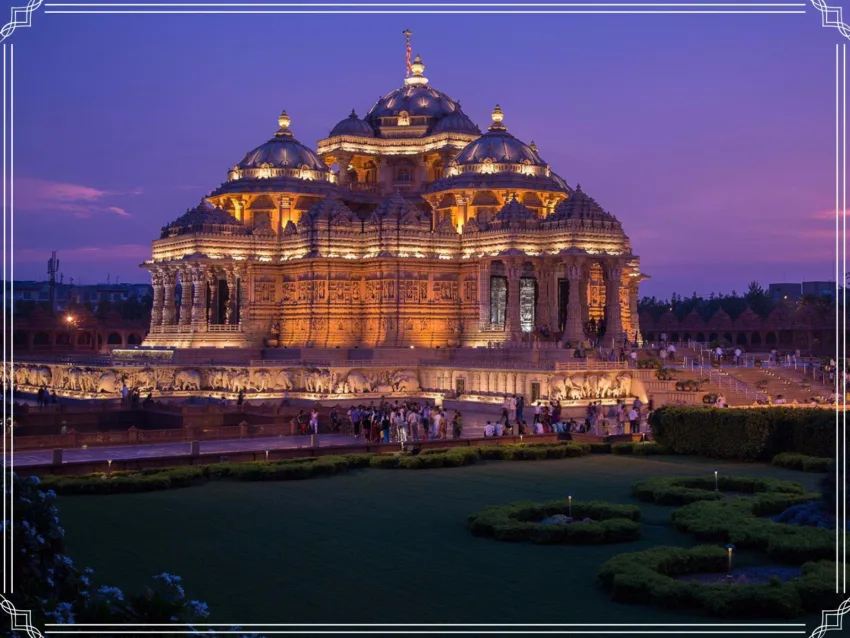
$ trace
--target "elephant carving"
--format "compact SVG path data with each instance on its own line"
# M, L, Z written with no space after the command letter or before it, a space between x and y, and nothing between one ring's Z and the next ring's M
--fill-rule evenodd
M230 390L233 392L243 392L249 389L250 385L250 379L247 371L242 370L234 374L230 379Z
M118 376L113 372L104 372L98 376L96 391L98 393L105 392L103 393L114 394L120 391Z
M617 385L621 396L631 396L631 388L632 378L630 374L626 373L620 374L617 378Z
M368 379L362 374L358 372L350 372L347 376L346 382L348 387L348 390L353 393L371 392L371 385Z
M311 369L305 372L305 387L308 392L326 393L331 391L333 386L332 380L332 376L329 370Z
M173 387L178 390L184 391L193 390L200 390L201 386L201 375L197 370L193 370L181 370L176 373L174 379Z
M154 371L149 368L145 368L136 372L133 376L131 382L133 387L142 391L156 389L156 379Z
M29 380L29 373L27 368L23 366L15 368L14 375L14 380L17 385L27 385Z
M52 374L50 369L45 366L34 366L29 368L29 385L40 387L50 385L52 382Z
M394 392L393 386L385 384L379 384L374 388L374 392L382 394L388 394Z
M569 380L563 376L553 376L549 382L549 398L553 400L558 400L566 398L568 392Z
M272 386L272 376L270 372L266 370L257 370L252 374L251 380L253 387L259 392L264 392Z
M418 391L421 389L417 372L413 370L402 370L393 374L392 379L392 387L395 391L412 392Z
M598 397L603 398L609 396L612 388L615 382L611 375L604 375L599 378L598 383Z
M293 375L287 370L281 370L275 375L273 388L289 391L293 390L294 386L294 382Z

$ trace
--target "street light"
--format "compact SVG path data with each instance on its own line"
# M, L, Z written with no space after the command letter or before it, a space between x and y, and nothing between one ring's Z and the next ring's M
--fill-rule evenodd
M732 567L733 553L735 548L734 544L729 544L724 547L727 551L728 560L727 567L727 574L726 579L729 584L733 583L732 582Z

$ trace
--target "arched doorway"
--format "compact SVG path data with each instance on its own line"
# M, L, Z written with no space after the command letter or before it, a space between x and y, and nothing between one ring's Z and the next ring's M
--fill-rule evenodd
M42 331L36 333L33 340L33 344L36 346L46 346L50 345L50 338L49 333Z
M127 339L127 345L141 345L142 339L140 335L136 333L131 333Z
M762 343L761 337L760 333L756 332L751 333L751 338L750 342L752 346L760 346Z
M777 341L775 332L768 332L766 335L765 340L765 344L768 345L772 345L770 346L776 345Z
M742 333L738 333L735 341L736 345L743 346L744 346L748 345L747 341L747 337L745 333L741 332Z
M121 345L123 341L120 334L116 332L113 332L108 335L107 341L107 345Z

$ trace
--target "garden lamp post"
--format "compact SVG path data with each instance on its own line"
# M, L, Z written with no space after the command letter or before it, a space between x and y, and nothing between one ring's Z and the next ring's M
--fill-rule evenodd
M107 477L108 479L111 475L111 468L112 460L109 460L107 461L108 465Z
M714 471L715 483L715 492L717 492L719 491L718 472L717 470Z
M733 553L735 548L734 544L729 544L724 547L727 551L728 562L727 563L727 574L726 579L729 584L733 583L732 582L732 569Z
M570 495L568 495L568 514L570 518L572 518L571 509L572 496Z
M267 463L269 459L269 450L265 450L265 459Z

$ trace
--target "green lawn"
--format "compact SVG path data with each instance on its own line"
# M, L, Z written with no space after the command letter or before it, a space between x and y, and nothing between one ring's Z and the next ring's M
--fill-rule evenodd
M631 483L650 476L710 474L714 471L796 480L815 492L819 476L767 466L677 457L644 458L597 455L576 459L525 462L484 462L468 467L427 470L357 470L341 476L301 481L254 483L219 481L193 488L134 495L60 497L59 505L69 553L81 565L94 567L97 584L113 584L131 591L162 571L182 575L189 596L210 603L212 622L435 623L624 623L718 622L704 617L612 603L595 582L596 569L613 554L664 544L690 546L691 537L675 532L669 524L669 507L640 503L630 496ZM644 514L644 539L635 543L587 547L510 544L471 536L465 529L466 516L489 504L561 498L569 494L580 500L598 499L640 505ZM759 561L758 555L741 555L741 562Z

